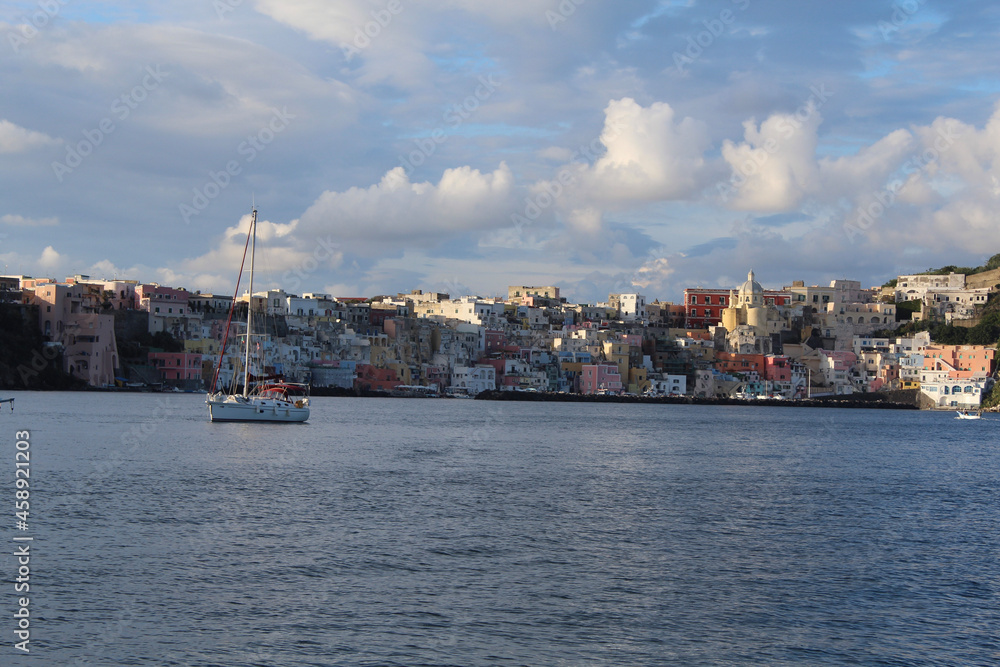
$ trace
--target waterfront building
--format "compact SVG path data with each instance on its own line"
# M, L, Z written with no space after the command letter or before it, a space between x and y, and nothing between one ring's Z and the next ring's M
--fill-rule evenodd
M119 363L113 315L96 313L99 301L90 286L74 284L59 284L50 282L37 284L30 292L29 302L39 308L39 326L46 340L62 348L64 370L93 386L109 386L114 384Z
M649 375L649 393L661 396L682 395L686 395L687 391L687 377L683 375L678 375L654 373Z
M473 396L484 391L493 390L497 387L495 367L486 364L478 364L474 367L458 366L452 371L450 389L455 393L461 392Z
M983 395L987 395L992 388L993 382L992 378L979 376L969 377L953 377L951 369L943 368L939 370L927 368L921 373L920 388L921 398L932 408L979 409Z
M622 392L623 388L619 367L613 364L597 363L599 364L582 365L579 378L579 393L584 394L608 393L617 394Z
M377 368L369 364L358 364L355 369L354 389L361 391L391 391L397 387L404 384L398 377L396 370L392 368Z
M186 389L197 389L203 387L203 357L200 353L178 352L150 352L148 356L149 364L156 369L162 382L171 386Z
M358 363L350 360L325 360L316 362L310 367L310 372L313 386L320 387L333 387L345 389L353 389L356 376L355 371Z

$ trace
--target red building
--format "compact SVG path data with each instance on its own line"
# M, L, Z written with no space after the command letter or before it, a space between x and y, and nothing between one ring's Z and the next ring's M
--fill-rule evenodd
M730 289L688 288L684 290L685 327L691 329L703 329L721 323L721 312L729 305Z
M721 372L728 373L757 373L760 379L772 382L791 382L791 364L788 357L778 355L746 354L719 352L716 355L715 368Z
M485 347L484 354L490 354L500 350L505 344L504 332L501 330L486 329L484 333L485 341L484 343Z
M767 355L765 358L765 368L764 379L773 382L790 382L792 373L791 370L791 361L785 356Z
M358 364L355 371L354 388L359 390L378 391L390 391L403 383L398 378L395 369L385 369L377 368L369 364Z
M729 306L730 292L734 290L719 288L687 288L684 292L685 327L691 329L704 329L721 323L722 310ZM792 295L788 292L772 290L764 290L763 294L765 305L773 305L784 306L792 304Z
M731 374L736 374L757 373L763 380L765 369L765 355L761 354L745 354L721 352L716 352L715 367L720 372Z

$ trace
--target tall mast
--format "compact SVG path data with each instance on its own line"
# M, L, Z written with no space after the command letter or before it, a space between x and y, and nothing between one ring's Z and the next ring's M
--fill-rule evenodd
M255 253L255 232L257 211L253 206L250 232L251 236L251 258L249 280L249 291L246 346L245 351L245 360L244 377L243 396L248 398L249 390L250 360L250 350L252 342L252 310L253 288L254 259Z

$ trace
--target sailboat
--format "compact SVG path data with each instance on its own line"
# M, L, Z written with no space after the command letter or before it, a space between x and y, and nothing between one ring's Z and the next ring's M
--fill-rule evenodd
M250 251L249 296L247 311L247 331L243 341L243 381L241 393L217 391L218 376L225 353L236 300L235 294L228 319L219 360L213 377L212 392L206 399L211 421L298 422L305 422L309 416L308 385L286 382L280 376L254 377L251 373L251 350L254 346L253 319L253 282L257 211L254 206L240 270L241 278L248 247ZM263 348L258 341L255 346L263 352ZM240 277L236 289L238 294Z

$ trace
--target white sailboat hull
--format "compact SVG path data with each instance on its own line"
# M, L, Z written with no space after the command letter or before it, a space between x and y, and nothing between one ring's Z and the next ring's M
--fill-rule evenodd
M308 419L310 411L308 405L298 406L294 403L287 401L254 397L246 399L239 397L227 396L225 397L212 397L207 400L211 421L274 422L303 422Z

